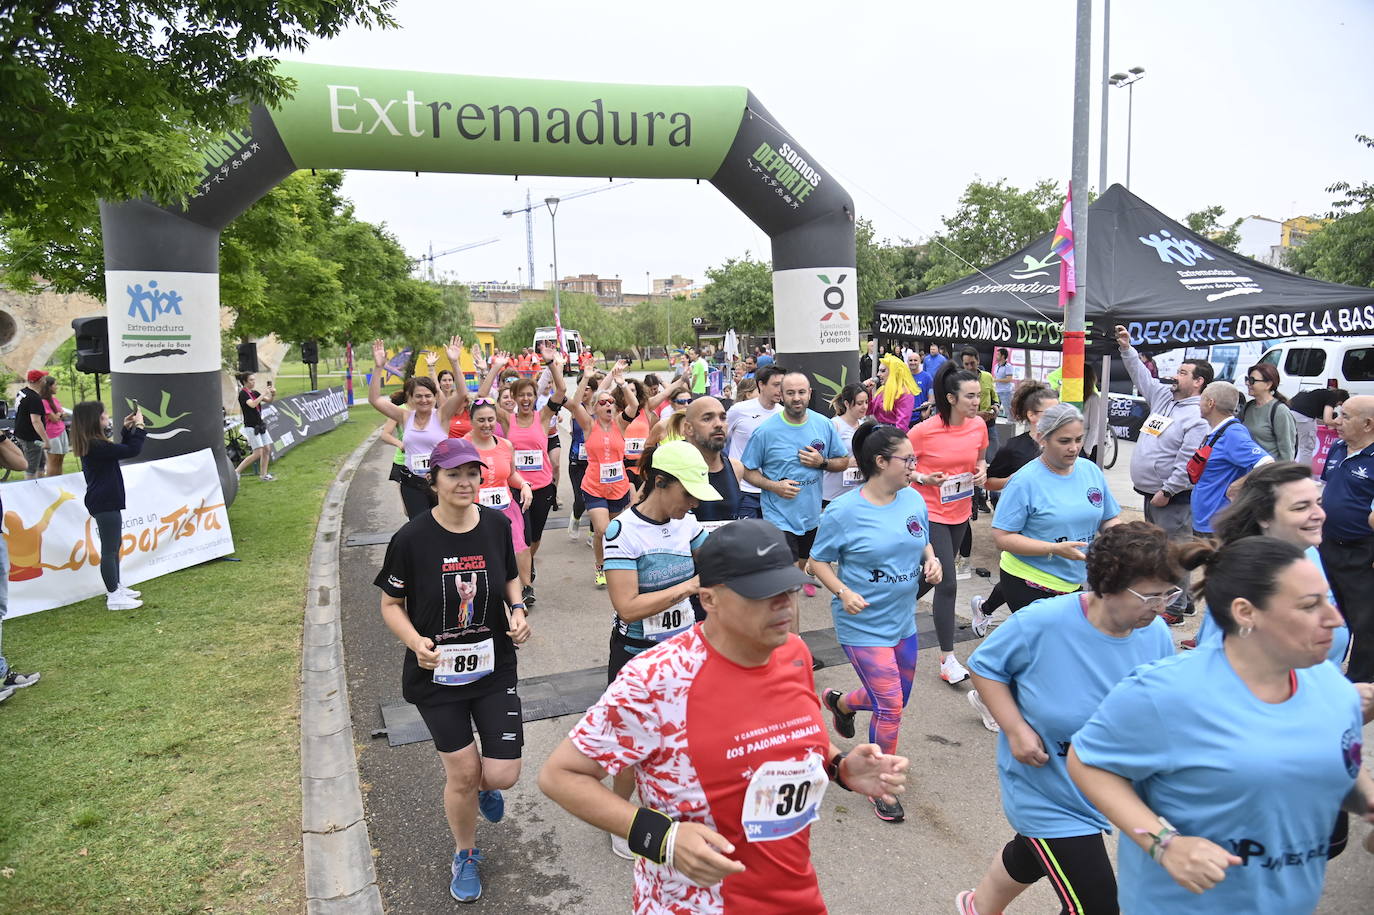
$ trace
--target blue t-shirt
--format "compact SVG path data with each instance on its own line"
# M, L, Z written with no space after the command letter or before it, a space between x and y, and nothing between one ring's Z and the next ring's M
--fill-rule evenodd
M923 372L928 374L933 378L938 372L944 362L948 361L947 357L940 354L924 356L922 366Z
M913 377L921 391L915 395L912 417L912 426L919 420L919 409L929 401L933 392L934 383L932 374L924 369Z
M798 494L790 500L764 490L761 495L762 517L783 530L800 536L818 527L821 511L823 469L804 466L797 455L801 449L812 447L827 459L848 455L832 423L819 413L808 409L804 422L795 425L787 420L785 412L780 412L759 423L740 459L745 468L759 470L770 480L792 479L800 484Z
M1215 622L1210 612L1203 614L1203 619L1196 638L1197 647L1215 647L1222 645L1224 633L1219 624ZM1332 631L1333 641L1327 657L1330 661L1338 666L1343 663L1350 644L1351 638L1348 626L1344 624ZM1312 561L1325 577L1324 566L1317 548L1310 546L1305 551L1306 557ZM1340 607L1333 592L1328 590L1328 600L1333 606Z
M1272 457L1253 440L1249 431L1239 420L1229 419L1216 429L1211 430L1203 440L1204 444L1216 437L1202 473L1194 488L1191 500L1193 529L1207 534L1212 532L1212 518L1230 502L1225 493L1228 486L1260 464L1272 461Z
M1129 779L1145 803L1184 835L1205 837L1243 859L1213 888L1197 896L1181 887L1133 841L1122 839L1118 856L1120 904L1127 915L1195 913L1286 915L1312 912L1320 900L1333 821L1360 768L1362 718L1358 693L1333 664L1326 662L1296 672L1297 691L1286 701L1274 705L1259 700L1236 674L1222 648L1204 648L1138 668L1113 690L1071 742L1083 762Z
M1368 508L1374 500L1374 443L1353 455L1348 455L1348 444L1343 440L1337 440L1330 448L1321 478L1327 483L1323 493L1323 506L1327 516L1323 526L1323 539L1328 540L1356 541L1374 537L1368 523Z
M1091 461L1079 457L1069 475L1063 476L1053 471L1040 459L1033 460L1014 473L1002 492L994 514L993 527L1043 541L1092 543L1102 523L1119 515L1120 507L1110 491L1101 469ZM1016 556L1003 552L1001 566L1012 573L1025 576L1057 590L1072 590L1086 581L1086 562L1054 556ZM1036 570L1044 575L1035 577Z
M856 615L844 612L840 598L832 598L832 613L839 644L860 647L891 647L916 632L914 609L921 577L922 554L929 541L928 511L921 495L907 486L897 493L890 504L878 507L866 498L861 489L847 492L831 502L823 514L811 553L812 559L837 564L841 583L867 600L869 605Z
M1120 638L1101 632L1086 618L1082 603L1086 596L1076 593L1040 599L1014 614L983 641L969 659L969 668L978 676L1008 684L1023 717L1040 737L1050 760L1039 768L1015 760L1006 733L999 734L997 759L1003 807L1010 825L1025 837L1060 838L1110 831L1110 822L1085 798L1068 775L1066 759L1070 741L1114 686L1139 665L1175 655L1168 626L1158 617L1149 625Z

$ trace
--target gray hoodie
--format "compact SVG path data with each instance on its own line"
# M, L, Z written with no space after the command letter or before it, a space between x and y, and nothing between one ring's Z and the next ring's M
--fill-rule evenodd
M1133 486L1137 492L1149 496L1163 489L1172 496L1192 489L1186 470L1187 463L1200 446L1210 427L1200 415L1200 395L1175 400L1173 388L1154 379L1143 365L1134 347L1121 350L1122 358L1137 389L1149 405L1151 415L1143 426L1135 446L1130 469ZM1152 426L1163 428L1155 435L1146 430Z

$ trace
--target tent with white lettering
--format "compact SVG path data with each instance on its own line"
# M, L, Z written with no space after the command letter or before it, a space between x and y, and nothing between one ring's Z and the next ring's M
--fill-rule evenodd
M1334 284L1299 276L1241 256L1195 234L1117 183L1088 207L1088 264L1086 292L1087 352L1114 354L1113 326L1124 323L1141 350L1148 351L1309 335L1374 334L1374 289ZM1046 350L1060 347L1063 313L1058 304L1060 258L1050 252L1052 233L1047 233L1014 255L959 280L915 296L880 302L875 307L875 332L882 346L892 342L970 343L982 349L996 344Z

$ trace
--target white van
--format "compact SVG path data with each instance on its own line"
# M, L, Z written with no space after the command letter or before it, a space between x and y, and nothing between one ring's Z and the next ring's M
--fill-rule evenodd
M578 359L584 347L579 332L575 330L564 328L563 333L565 346L568 354L568 364L574 366L578 364ZM556 345L557 335L554 327L537 327L534 335L533 346L537 353L542 344L547 342Z
M1259 358L1258 362L1276 365L1280 376L1279 392L1290 398L1299 392L1321 387L1338 387L1352 394L1374 394L1374 336L1353 337L1306 337L1281 340Z

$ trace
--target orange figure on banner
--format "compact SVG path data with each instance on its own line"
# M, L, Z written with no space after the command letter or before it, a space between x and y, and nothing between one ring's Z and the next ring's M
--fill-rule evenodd
M31 527L26 527L21 517L14 510L6 511L4 516L5 526L4 536L7 542L10 557L9 580L17 582L38 578L43 574L42 557L42 538L56 510L63 504L76 498L73 493L62 490L59 496L45 511L40 521Z

